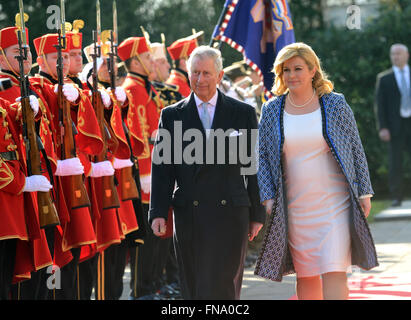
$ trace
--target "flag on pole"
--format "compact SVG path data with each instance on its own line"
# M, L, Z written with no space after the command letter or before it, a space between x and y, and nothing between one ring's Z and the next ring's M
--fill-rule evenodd
M283 47L295 41L293 25L287 0L226 0L221 23L217 25L213 33L214 40L225 42L235 49L243 54L246 63L259 74L264 84L266 97L272 97L270 91L273 85L274 79L274 75L271 71L277 54Z

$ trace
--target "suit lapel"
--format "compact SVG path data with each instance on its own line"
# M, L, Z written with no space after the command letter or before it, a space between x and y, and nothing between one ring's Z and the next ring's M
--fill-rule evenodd
M205 132L200 118L198 112L193 93L192 92L183 108L185 111L185 118L186 128L193 128L201 130L205 136Z
M218 90L218 95L216 107L212 123L211 129L215 130L219 129L226 131L230 123L228 115L230 107L226 103L223 94ZM196 176L201 172L207 168L207 164L205 163L206 159L206 146L204 143L204 162L202 165L198 165L196 169ZM206 142L204 130L202 126L201 119L200 124L202 129L204 133L204 142ZM198 117L198 111L197 114Z
M193 92L189 97L183 105L181 110L183 111L182 116L182 120L184 124L184 130L193 128L201 131L203 136L203 150L204 158L203 157L204 164L195 164L195 175L197 176L199 172L203 170L206 166L205 162L206 148L205 141L206 143L206 135L198 111L195 101ZM218 90L218 97L215 111L212 123L211 129L219 129L227 130L230 123L228 115L230 111L230 106L225 103L224 95Z
M188 99L187 97L185 104L182 107L183 136L184 135L184 131L190 129L199 129L202 133L203 141L205 141L205 131L199 116L193 93L192 92ZM194 176L198 176L197 175L202 165L201 164L194 163ZM203 153L205 153L205 146L203 146Z
M227 116L230 108L229 107L225 102L225 100L223 95L218 89L218 97L216 107L212 124L211 129L216 129L220 128L226 131L228 123L227 119L231 119Z

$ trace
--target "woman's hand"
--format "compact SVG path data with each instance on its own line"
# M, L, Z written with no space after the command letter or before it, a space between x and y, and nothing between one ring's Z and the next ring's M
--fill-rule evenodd
M263 202L264 207L265 205L266 212L267 214L271 214L273 207L274 203L274 199L268 199Z
M363 211L366 218L367 218L370 212L371 208L371 198L369 197L365 198L363 198L358 201L360 201L360 205Z

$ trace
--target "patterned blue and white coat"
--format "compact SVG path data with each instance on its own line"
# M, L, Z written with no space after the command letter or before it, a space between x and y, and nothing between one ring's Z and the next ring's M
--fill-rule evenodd
M288 244L287 200L284 179L284 175L281 158L284 139L283 118L286 94L271 99L263 105L259 128L259 144L258 149L259 157L258 182L260 190L260 202L270 199L275 199L273 211L270 216L262 248L256 264L255 274L275 281L281 281L283 276L295 272ZM371 184L367 162L352 110L346 101L343 94L332 93L323 95L320 99L323 132L323 136L347 180L349 185L351 205L350 216L350 229L352 253L352 264L368 270L378 265L375 247L367 222L358 200L359 196L374 193Z

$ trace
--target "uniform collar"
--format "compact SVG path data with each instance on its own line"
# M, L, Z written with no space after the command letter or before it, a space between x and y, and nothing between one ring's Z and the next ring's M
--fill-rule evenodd
M151 90L151 84L149 80L148 81L148 76L142 75L138 73L130 71L128 72L128 76L132 78L138 82L141 86L145 87L148 94L150 94Z
M42 77L46 78L46 79L53 84L57 84L59 82L55 79L49 74L43 71L40 71L39 74Z
M4 74L8 76L8 78L9 76L11 80L13 84L14 85L20 85L20 81L18 76L13 72L9 70L4 70L3 68L0 72L2 74Z

